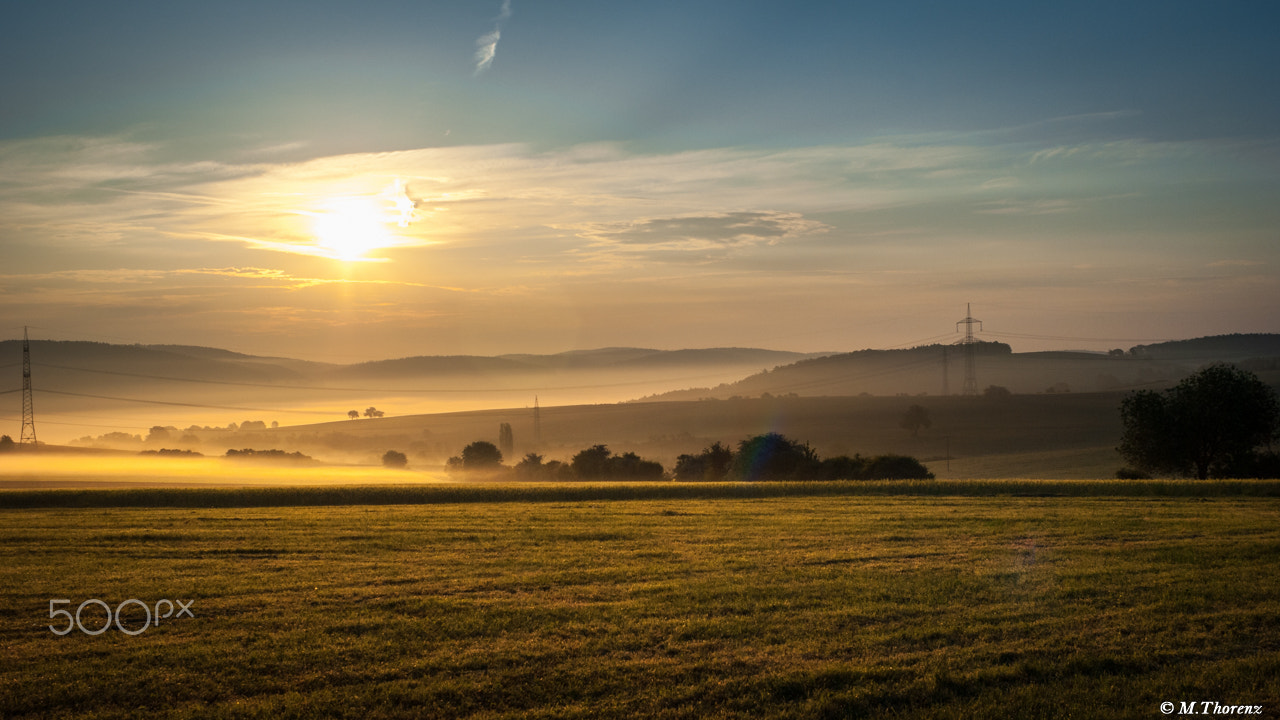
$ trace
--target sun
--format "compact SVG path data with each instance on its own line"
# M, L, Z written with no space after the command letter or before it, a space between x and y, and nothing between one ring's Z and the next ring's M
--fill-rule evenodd
M376 201L366 198L342 198L329 201L322 211L312 214L312 230L317 244L329 257L346 262L370 261L369 252L398 244L389 227L390 223Z

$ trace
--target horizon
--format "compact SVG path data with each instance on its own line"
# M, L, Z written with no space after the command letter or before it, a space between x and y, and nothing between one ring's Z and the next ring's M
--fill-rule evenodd
M925 366L907 356L889 376L883 368L848 367L832 376L806 359L850 356L856 362L882 363L885 354L964 346L960 343L931 343L883 349L872 348L805 355L759 348L712 348L669 351L647 348L600 348L543 355L515 354L501 364L472 366L468 359L500 356L415 356L341 365L309 362L306 358L248 356L208 346L125 345L85 341L34 340L32 356L36 416L42 442L59 445L121 433L145 435L148 428L223 427L230 423L279 421L281 428L348 422L349 411L370 405L394 417L531 409L535 397L544 408L730 397L919 396L960 395L960 355ZM1178 376L1179 343L1261 338L1275 340L1280 334L1233 334L1171 341L1170 355L1137 356L1141 363L1127 362L1140 346L1122 349L1121 364L1101 368L1083 357L1106 357L1115 352L1071 349L1018 351L1005 341L987 341L1008 349L979 363L980 384L1008 386L1016 393L1093 392L1142 387ZM1211 342L1202 360L1270 356L1270 345ZM57 345L80 345L159 352L160 356L54 350ZM3 340L16 384L19 340ZM646 358L679 353L710 353L676 362L648 363ZM1037 363L1059 362L1080 355L1080 367L1033 370ZM1026 357L1024 370L1000 369L999 357ZM600 355L596 360L542 363L534 358ZM394 365L403 360L437 361L425 365ZM18 403L20 388L0 389ZM19 417L4 412L2 419L17 425ZM1035 359L1038 354L1058 355L1056 360Z
M116 8L75 0L68 5L15 7L2 50L0 148L1 289L10 316L48 335L128 343L212 346L249 354L350 363L390 357L564 352L566 348L758 347L797 352L886 347L949 333L970 302L975 316L1025 349L1105 349L1214 334L1279 332L1280 96L1271 77L1280 53L1269 32L1280 11L1266 3L1040 7L991 1L962 8L911 3L815 4L791 8L725 2L627 4L494 2L250 3L175 7L148 0Z
M862 352L907 351L925 347L962 345L964 335L959 331L942 336L950 341L936 337L879 347L868 346L851 349L800 351L769 347L737 346L714 346L650 347L631 345L580 347L544 352L515 351L493 354L424 354L374 357L346 362L331 362L316 360L300 355L262 355L222 346L165 342L148 343L98 340L75 338L29 337L30 343L80 343L155 349L176 348L212 350L261 359L287 360L344 366L423 358L479 357L485 358L551 357L563 355L598 353L608 351L636 351L660 353L730 350L757 351L811 356L848 354ZM1235 336L1276 335L1280 333L1220 333L1190 337L1153 339L1127 347L1092 348L1042 345L1055 340L1047 336L1037 336L1030 339L1014 337L984 337L982 331L974 331L975 340L986 343L997 343L1009 346L1014 354L1048 352L1106 354L1116 349L1129 352L1136 347ZM0 338L0 343L22 343L23 337ZM1101 343L1112 342L1117 339L1098 338L1091 341ZM1020 349L1018 342L1031 344L1035 349ZM1082 340L1074 338L1067 341Z

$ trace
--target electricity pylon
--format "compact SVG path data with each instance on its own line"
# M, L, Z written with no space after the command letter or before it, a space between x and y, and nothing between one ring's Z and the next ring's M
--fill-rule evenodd
M535 403L533 411L534 433L534 451L541 450L542 443L541 426L540 409L537 396L535 396Z
M973 325L977 324L981 332L982 321L975 319L971 316L971 304L967 304L967 311L966 318L956 323L957 330L960 324L965 324L965 336L960 342L964 349L965 371L965 377L962 391L962 395L977 395L979 390L976 375L976 346L979 341L973 335Z
M20 444L29 444L35 446L37 442L34 421L33 396L31 377L30 346L26 327L24 327L23 350L23 419L20 437Z

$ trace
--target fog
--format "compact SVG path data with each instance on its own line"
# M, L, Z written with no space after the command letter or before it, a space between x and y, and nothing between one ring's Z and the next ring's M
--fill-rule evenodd
M442 473L410 469L398 470L365 466L334 466L255 463L221 458L196 457L182 458L93 454L7 453L0 457L0 489L60 489L83 488L284 486L373 485L439 483L448 481Z

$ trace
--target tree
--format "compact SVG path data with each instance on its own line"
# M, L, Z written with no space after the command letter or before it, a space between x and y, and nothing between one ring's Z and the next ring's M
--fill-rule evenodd
M463 449L461 457L461 467L467 470L490 469L497 468L501 463L503 456L501 452L494 444L487 441L477 441L470 444Z
M0 436L0 451L9 451L14 449L15 444L10 435Z
M1266 463L1258 448L1270 445L1280 429L1280 400L1273 389L1250 372L1225 364L1215 364L1204 368L1163 393L1148 390L1134 393L1122 400L1120 412L1124 429L1118 451L1138 471L1194 476L1201 479L1252 474Z
M661 481L664 470L659 462L642 459L635 452L628 452L609 459L608 476L617 479Z
M536 453L528 453L522 460L515 465L514 470L517 477L524 480L535 480L540 478L546 471L546 467L543 462L543 456Z
M836 456L837 457L826 458L821 461L816 477L819 480L857 480L866 479L866 474L869 461L860 455L856 455L852 458L846 455Z
M360 412L357 410L350 410L347 414L350 419L354 420L360 418Z
M376 418L383 417L385 413L371 406L364 411L364 415L369 418Z
M606 445L596 445L579 452L570 460L570 465L575 475L582 479L595 479L607 477L609 473L609 460L612 454Z
M512 428L509 423L500 423L498 447L504 455L509 456L514 453L514 440Z
M398 469L407 467L408 459L405 454L394 450L388 450L382 457L382 463L384 467Z
M750 438L741 442L733 463L733 476L746 480L799 480L813 478L820 464L816 453L806 444L795 442L778 433L770 433Z
M732 466L733 458L733 451L718 441L697 455L683 454L678 457L674 470L675 479L686 481L720 481L726 478Z
M1012 395L1011 391L1007 387L994 385L989 385L983 392L984 397L990 400L994 400L1001 401L1009 399Z
M913 404L906 411L900 420L899 426L910 431L913 437L918 437L919 430L922 428L927 429L931 427L932 423L927 409L922 406L917 404Z

